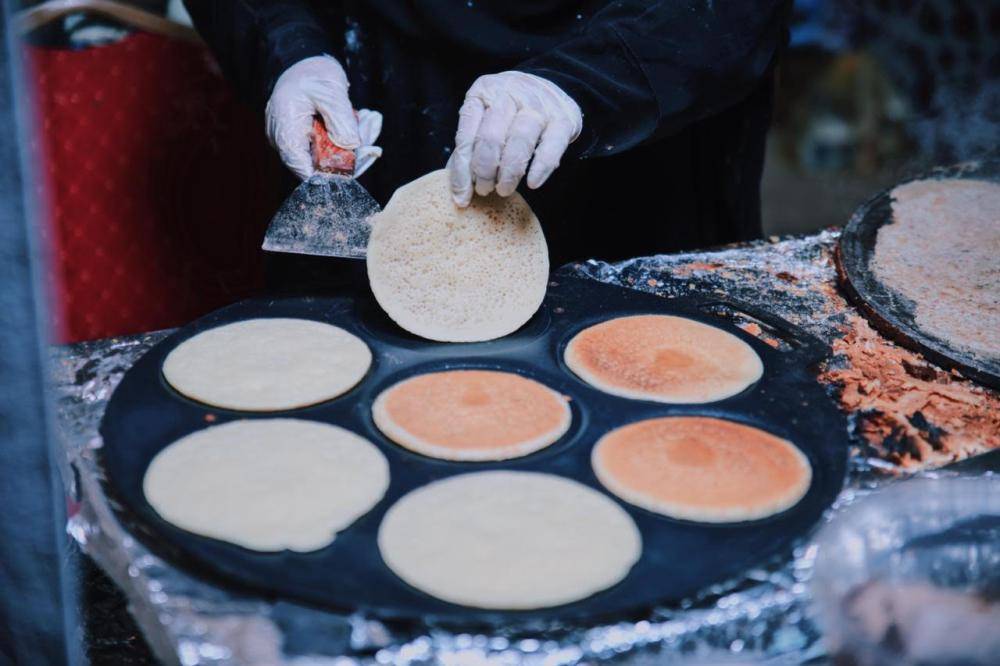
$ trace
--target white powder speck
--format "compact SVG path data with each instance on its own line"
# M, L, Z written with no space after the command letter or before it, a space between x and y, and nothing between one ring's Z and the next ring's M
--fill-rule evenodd
M345 31L344 38L345 51L349 53L355 53L359 52L361 45L360 27L358 23L352 19L347 19L347 30Z

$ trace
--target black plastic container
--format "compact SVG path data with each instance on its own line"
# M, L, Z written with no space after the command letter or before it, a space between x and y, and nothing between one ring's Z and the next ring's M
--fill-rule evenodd
M386 620L429 620L464 626L513 625L623 617L684 596L733 576L776 553L787 550L814 525L842 488L846 461L846 423L810 370L827 352L821 343L783 322L757 312L750 313L782 339L781 351L742 331L718 311L719 299L669 299L556 273L541 310L519 331L501 340L471 344L436 344L408 335L387 318L369 295L250 300L221 309L176 332L147 353L126 375L110 401L101 428L107 489L124 524L155 552L200 575L269 597L298 601L339 611L362 611ZM405 493L437 479L466 472L501 469L542 471L566 476L603 491L590 466L591 447L606 431L649 417L702 414L747 423L793 441L813 465L812 487L795 507L762 521L719 525L675 520L620 502L636 521L643 538L643 556L622 583L586 599L559 607L532 611L499 612L467 608L433 598L402 583L383 563L375 542L383 512ZM204 427L237 419L269 418L283 416L334 423L363 435L377 445L391 463L391 483L386 495L375 508L337 536L329 547L310 553L262 553L183 531L158 517L142 494L142 478L153 456L178 438ZM373 350L374 362L366 378L348 394L312 407L266 414L221 410L194 402L173 391L162 378L161 365L167 353L183 340L215 326L255 317L300 317L333 323L363 338ZM450 368L489 368L519 372L571 397L573 424L557 443L523 458L493 463L448 462L427 458L394 445L375 428L369 409L375 396L394 383L415 374ZM643 313L679 314L720 327L747 341L764 360L762 380L737 396L704 405L672 405L613 397L589 386L566 369L561 354L570 337L587 326L613 317ZM723 309L746 309L725 303Z

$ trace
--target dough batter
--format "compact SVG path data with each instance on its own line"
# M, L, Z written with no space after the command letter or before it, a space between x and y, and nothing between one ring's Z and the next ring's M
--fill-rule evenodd
M501 460L523 456L552 444L566 432L571 422L571 412L566 398L538 382L513 373L488 370L452 370L415 376L398 383L381 393L375 401L372 410L375 424L387 437L404 447L427 456L444 459L467 461Z
M192 433L169 445L154 457L146 472L143 485L144 494L155 511L167 521L187 531L261 551L313 551L329 545L337 534L371 509L383 496L389 484L389 466L383 454L364 438L337 426L296 419L258 419L233 421Z
M960 179L917 180L898 186L892 192L893 222L878 229L872 266L876 276L888 287L913 303L916 322L927 334L986 359L1000 359L1000 184L986 181Z
M367 269L372 290L380 306L399 326L419 336L437 341L458 342L485 341L517 331L537 311L544 297L548 279L548 250L541 226L525 200L517 192L503 199L495 194L474 198L468 208L460 209L452 202L446 170L432 172L398 189L380 214L375 217L367 252Z
M811 482L811 468L807 459L793 444L757 428L725 420L705 417L666 417L640 421L614 430L602 437L591 453L593 468L600 482L614 494L635 505L670 517L703 522L731 522L757 519L779 513L793 506L806 494Z
M688 318L665 315L637 315L611 319L585 329L572 338L565 351L564 359L568 367L583 380L604 392L629 398L650 400L668 403L702 403L716 401L738 394L759 380L763 371L762 362L751 346L728 332Z
M390 508L380 527L378 541L383 560L405 582L433 596L458 604L487 609L529 609L556 606L585 598L622 581L641 554L641 536L631 517L614 501L592 488L559 476L531 472L493 471L452 476L412 491Z
M371 351L361 339L336 326L311 320L286 318L262 318L238 322L207 330L182 342L166 356L163 366L164 377L171 386L185 396L215 407L246 411L277 411L298 408L329 400L346 392L363 379L372 362Z

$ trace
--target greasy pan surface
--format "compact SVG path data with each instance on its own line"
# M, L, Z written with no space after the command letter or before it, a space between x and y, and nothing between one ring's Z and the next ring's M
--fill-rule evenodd
M718 300L667 299L556 273L542 308L521 330L501 340L472 344L439 344L418 339L397 328L379 309L368 293L331 297L246 300L210 314L163 340L128 371L110 402L101 427L106 485L120 518L149 548L200 576L272 598L293 600L340 611L362 611L387 620L430 620L456 626L533 625L620 617L680 598L735 575L778 552L788 552L792 543L811 529L842 488L846 461L846 423L809 370L827 351L821 344L782 321L752 312L783 340L784 351L772 348L710 311L719 307ZM622 583L581 601L549 609L510 612L477 610L443 602L412 588L393 575L380 558L375 537L385 510L405 493L437 479L466 472L498 469L531 470L567 476L604 492L590 468L591 448L601 435L618 426L645 418L670 415L707 415L735 420L768 430L799 445L813 467L813 485L800 503L777 516L747 523L712 525L675 520L623 504L642 532L643 556ZM391 463L391 484L384 499L322 550L309 553L262 553L183 531L162 520L143 497L142 478L153 456L178 438L209 425L242 418L266 418L284 416L335 423L355 431L375 443ZM180 396L164 382L160 368L165 355L180 342L205 329L253 317L300 317L333 323L365 339L374 353L370 374L351 392L321 405L278 413L249 414L211 408ZM392 444L374 427L369 406L382 389L415 374L448 368L491 368L523 373L571 397L574 424L554 445L521 459L489 463L464 463L429 459ZM708 405L669 405L614 397L597 391L575 377L562 363L562 351L571 336L587 326L617 316L640 313L678 314L716 325L747 341L761 356L765 367L762 380L739 395Z

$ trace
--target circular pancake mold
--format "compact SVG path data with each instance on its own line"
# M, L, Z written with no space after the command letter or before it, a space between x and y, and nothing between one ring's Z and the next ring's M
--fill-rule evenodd
M99 430L104 445L93 452L107 480L103 486L122 525L156 555L209 580L265 596L346 613L362 612L387 621L433 621L475 632L491 627L523 628L605 623L679 600L782 553L811 529L841 488L846 466L845 419L807 369L827 353L826 347L794 327L776 320L770 323L792 344L782 351L750 340L768 368L757 386L712 407L712 414L738 421L747 419L800 445L814 467L810 492L792 508L767 520L719 525L681 522L618 501L641 531L642 555L622 581L588 597L561 606L512 611L456 605L422 592L396 576L379 555L377 533L387 510L401 497L438 479L469 472L471 464L420 457L390 442L374 425L370 409L377 394L402 379L431 370L487 368L511 371L537 380L560 393L572 395L573 425L558 442L536 454L506 462L475 464L493 470L504 467L580 480L615 502L594 477L590 458L595 440L614 427L664 415L663 405L643 400L623 400L581 384L560 362L565 342L599 311L609 318L670 307L672 313L693 317L745 337L724 319L703 315L698 297L682 297L666 303L662 298L564 274L555 276L538 321L550 322L541 333L533 323L502 341L479 345L445 346L410 338L402 345L399 328L384 316L366 319L365 339L376 359L362 385L338 399L326 401L299 413L299 417L347 428L374 443L390 463L392 481L382 501L337 534L333 544L312 552L262 552L180 529L155 512L143 494L143 478L154 456L187 434L203 431L207 424L233 420L234 416L181 397L162 380L163 359L182 341L210 328L264 316L308 319L330 323L355 334L362 327L356 313L377 308L367 291L328 297L260 298L235 304L192 323L157 344L128 370L108 404ZM694 407L674 406L669 413L694 413Z

